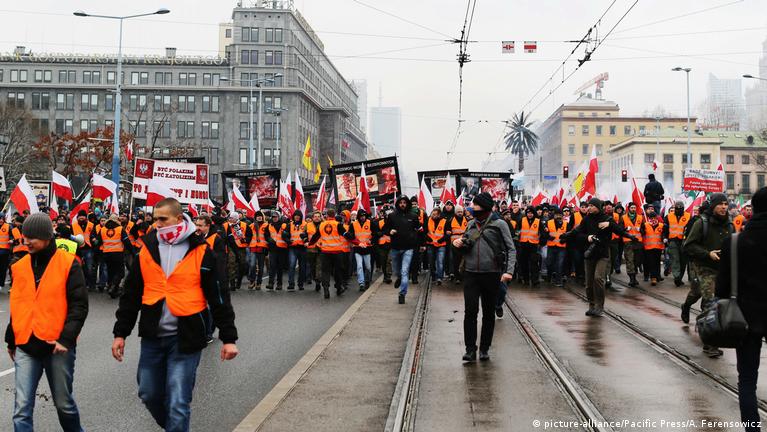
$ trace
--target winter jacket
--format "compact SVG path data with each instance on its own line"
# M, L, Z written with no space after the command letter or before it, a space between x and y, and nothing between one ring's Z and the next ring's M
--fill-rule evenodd
M683 247L684 252L698 265L701 265L714 270L718 270L720 261L713 261L709 255L710 251L721 249L724 241L735 230L728 216L721 218L716 217L710 214L707 214L695 221L686 238ZM704 220L708 221L707 233L705 237L703 232Z
M513 274L516 261L516 251L507 222L494 215L489 215L483 230L483 224L475 219L470 221L462 238L465 246L460 249L464 257L465 271L475 273L506 273Z
M739 305L749 326L750 331L756 333L764 335L767 330L767 286L764 282L763 275L758 269L767 269L767 250L764 246L767 242L767 214L760 214L754 216L743 231L738 235L738 289L737 296ZM716 285L716 298L728 298L731 294L731 268L730 264L731 242L728 237L722 244L721 262L723 263L717 276Z
M648 182L645 187L644 192L646 202L651 203L658 201L662 201L664 197L664 190L662 184L656 180Z
M589 259L596 260L609 257L609 245L613 234L625 237L629 236L624 227L615 223L612 217L601 212L596 214L591 214L587 213L580 224L576 228L562 236L569 244L572 239L581 244L586 245L586 248L594 247L593 252ZM588 242L588 236L595 235L598 240L597 245ZM601 229L597 226L602 222L610 222L607 228Z
M125 338L131 334L139 314L141 312L139 323L139 337L153 339L158 337L158 329L163 310L164 299L153 305L142 305L144 285L139 259L135 259L125 283L125 290L120 300L113 332L114 336ZM209 247L203 257L200 272L202 289L213 317L213 323L219 330L219 339L225 343L234 343L238 337L234 322L235 316L230 300L230 295L225 284L219 279L226 274L218 274L219 265L213 251ZM179 350L184 353L196 352L207 346L207 334L204 316L208 310L204 310L194 315L178 317L177 332ZM160 265L159 241L156 235L149 234L141 238L154 261ZM196 234L189 237L189 251L194 250L197 246L205 244L205 240Z
M391 236L391 249L396 250L407 250L414 249L421 246L422 242L421 234L422 228L419 223L418 216L412 213L410 201L408 201L407 207L403 212L397 206L396 210L387 217L383 231ZM391 230L396 230L395 234L391 234Z

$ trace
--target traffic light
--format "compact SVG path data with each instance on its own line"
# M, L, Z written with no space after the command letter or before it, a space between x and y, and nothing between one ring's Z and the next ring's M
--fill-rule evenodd
M563 166L563 178L567 179L568 177L569 179L569 166Z
M621 176L622 182L627 182L627 170L623 169L621 172Z

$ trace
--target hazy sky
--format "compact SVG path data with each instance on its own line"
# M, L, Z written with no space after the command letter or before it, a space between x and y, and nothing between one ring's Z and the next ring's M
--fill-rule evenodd
M351 0L296 0L296 5L322 39L328 54L347 79L368 79L370 106L377 105L379 82L383 89L383 104L402 107L404 163L407 170L443 169L446 165L446 152L456 136L458 105L458 46L443 40L459 36L466 12L466 0L360 0L419 25L404 22ZM734 78L746 73L756 74L762 43L767 37L767 3L763 0L641 0L584 66L533 112L533 118L544 119L560 104L574 100L573 90L603 71L611 74L603 92L606 98L618 102L624 114L640 114L661 104L668 111L682 115L686 108L684 74L669 71L674 66L693 67L691 86L693 107L704 99L709 72L721 78ZM472 62L464 66L463 127L451 166L479 169L488 152L496 150L503 131L502 121L523 108L572 49L573 45L556 41L580 39L614 0L478 0L469 39L479 41L468 46ZM71 16L78 8L92 13L128 14L168 7L172 14L125 23L124 43L127 54L162 53L165 46L175 46L181 55L214 55L217 51L217 23L229 20L235 1L207 0L62 1L40 0L31 3L5 2L0 7L0 51L8 51L21 44L40 52L116 52L117 23ZM598 28L602 38L636 0L616 0ZM561 81L562 71L526 108L534 108ZM517 40L517 54L501 54L500 40ZM524 54L521 45L524 40L538 40L538 54ZM580 49L566 66L565 76L571 73L583 53ZM671 20L679 15L714 8L704 12Z

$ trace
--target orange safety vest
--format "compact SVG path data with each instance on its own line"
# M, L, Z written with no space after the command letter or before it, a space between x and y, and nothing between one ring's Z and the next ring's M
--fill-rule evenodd
M427 224L427 234L429 238L428 244L437 247L444 247L446 244L444 240L444 228L446 223L446 219L440 219L436 226L434 219L430 217Z
M391 241L391 237L388 235L381 235L378 240L378 244L379 246L388 245ZM381 218L378 222L378 226L379 230L382 230L385 224L385 220Z
M76 221L72 227L73 235L83 234L85 244L89 247L91 247L91 234L94 228L94 224L91 222L87 222L85 230L80 226L79 222Z
M623 217L624 226L627 232L637 237L637 241L642 242L642 232L643 216L638 214L636 215L635 219L635 223L632 224L628 214L624 214ZM623 238L624 243L632 242L630 238Z
M131 233L132 230L135 225L136 224L132 221L128 221L124 229L128 235L129 240L134 247L138 247L137 240Z
M265 233L268 223L262 222L260 226L253 222L249 228L252 234L251 241L248 247L255 248L266 248L268 245L265 238Z
M352 252L351 251L351 242L347 239L343 237L342 238L342 251L346 253ZM342 225L347 233L349 230L350 225L345 223Z
M522 219L522 227L520 233L520 243L539 244L539 228L540 220L536 218L531 225L526 216L525 218Z
M556 228L555 220L548 220L547 227L548 225L548 231L552 239L548 240L547 245L549 247L556 247L563 248L566 246L560 240L561 235L567 231L567 227L564 221L559 229Z
M360 224L359 221L354 221L353 224L354 229L355 237L358 243L356 246L362 248L368 248L372 246L372 234L370 226L370 220L366 220L364 224Z
M686 226L691 218L691 213L685 212L679 220L673 211L668 213L669 231L669 239L677 239L681 240L684 239L684 231Z
M284 249L288 247L288 244L282 239L282 234L286 228L286 224L282 223L278 232L270 222L268 229L269 229L270 235L275 242L277 247Z
M291 241L290 246L304 246L304 241L301 237L301 234L305 233L306 229L306 222L301 222L297 229L295 224L292 220L289 225L290 225L290 235Z
M246 240L245 236L248 228L246 223L241 221L239 224L242 235L242 238L238 237L232 229L232 234L235 241L236 246L239 248L243 248L247 247ZM228 222L224 223L225 230L231 227Z
M122 239L123 228L121 226L116 228L109 228L103 227L100 231L100 236L102 240L103 245L102 252L107 253L124 252L124 246Z
M745 218L746 217L741 214L734 218L732 222L736 233L742 231L744 225L746 221L745 222Z
M344 246L345 240L340 235L338 230L339 222L332 220L324 221L320 224L320 232L321 237L319 241L319 246L322 253L340 253L344 251Z
M10 226L6 223L2 223L4 224L0 228L0 249L5 249L7 250L11 248Z
M451 221L451 242L459 238L461 238L465 231L468 223L468 221L464 216L462 222L459 224L454 216Z
M211 250L213 250L216 238L218 237L218 234L214 233L205 239L206 242L209 246Z
M188 252L186 256L176 265L171 275L167 276L160 265L152 258L151 253L144 247L139 254L139 262L144 285L142 304L150 306L155 304L159 301L165 299L167 307L174 316L179 317L194 315L204 310L207 306L207 301L202 290L200 273L202 261L208 246L203 244Z
M574 228L580 225L582 221L583 217L581 213L581 212L576 210L574 214Z
M664 224L659 222L654 230L649 223L645 223L644 250L657 249L664 249L664 245L662 239L662 235Z
M311 221L306 224L307 242L308 243L313 238L317 231L317 227L313 221ZM313 244L308 245L307 248L309 250L314 250L318 249L319 245L318 247L319 240Z
M13 247L13 253L24 252L28 252L28 248L23 242L23 237L20 228L12 228L11 233L13 239L18 241L17 245Z
M28 343L32 334L42 341L58 340L63 329L68 311L66 293L67 278L76 255L57 249L47 266L39 283L36 288L34 274L31 263L31 256L27 255L12 265L13 281L10 296L10 309L16 346Z

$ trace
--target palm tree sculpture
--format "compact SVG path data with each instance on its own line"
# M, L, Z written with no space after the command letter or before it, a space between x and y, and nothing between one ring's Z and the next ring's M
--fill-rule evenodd
M513 154L517 155L519 159L519 172L523 172L524 168L524 157L529 154L533 153L537 150L539 137L529 127L533 124L529 120L529 113L527 117L524 112L514 115L511 121L507 123L509 130L504 137L505 148Z

